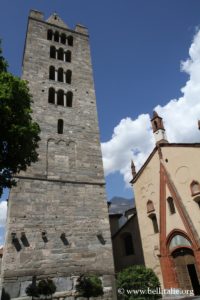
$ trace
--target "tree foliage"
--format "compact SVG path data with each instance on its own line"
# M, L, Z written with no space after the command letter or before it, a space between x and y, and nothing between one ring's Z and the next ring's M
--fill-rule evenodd
M37 284L36 281L36 277L34 277L31 284L26 288L26 293L27 295L32 297L32 300L35 296L35 298L39 298L41 295L46 297L45 298L49 297L47 296L52 296L56 291L56 286L53 281L49 278L40 280Z
M94 275L81 275L78 279L77 281L76 290L79 294L80 296L85 297L89 299L91 297L97 297L103 295L103 290L102 283L98 276Z
M53 281L54 280L52 280L48 278L49 279L44 279L39 281L38 286L38 291L39 295L49 296L55 293L56 291L56 287Z
M160 296L157 291L160 286L160 284L158 278L155 274L152 269L146 267L141 265L136 265L127 268L117 274L117 283L118 291L120 299L130 299L128 300L137 299L156 299L161 298L161 294ZM130 293L126 291L132 291L134 292Z
M1 47L0 48L0 196L4 187L8 187L9 188L16 184L12 177L12 176L22 170L26 170L27 166L30 166L31 163L37 161L38 157L36 150L38 147L40 129L38 124L32 120L31 113L32 112L31 107L32 100L27 83L27 82L13 75L7 71L7 63L3 57Z

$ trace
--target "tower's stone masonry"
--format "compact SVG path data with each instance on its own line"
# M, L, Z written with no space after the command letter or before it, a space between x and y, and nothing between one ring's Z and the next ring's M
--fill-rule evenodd
M47 21L43 21L43 15L39 12L31 11L29 18L23 62L23 78L29 82L30 91L33 96L33 117L39 124L41 128L41 139L39 149L39 161L31 166L25 173L19 173L17 187L12 189L9 199L6 240L2 265L2 282L5 289L12 297L24 296L25 288L35 274L38 279L50 277L54 278L58 291L70 290L74 289L74 278L84 272L99 274L107 291L112 289L114 272L109 224L106 200L96 107L96 103L87 28L77 24L75 31L70 30L57 15L51 16ZM105 297L112 298L112 292ZM71 72L70 79L66 76Z

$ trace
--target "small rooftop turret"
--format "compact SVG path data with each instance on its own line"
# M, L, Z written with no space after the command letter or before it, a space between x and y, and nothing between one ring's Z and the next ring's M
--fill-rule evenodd
M151 120L152 127L156 143L168 143L167 137L166 136L165 129L164 127L162 118L160 117L156 111L154 111L153 114L153 116Z

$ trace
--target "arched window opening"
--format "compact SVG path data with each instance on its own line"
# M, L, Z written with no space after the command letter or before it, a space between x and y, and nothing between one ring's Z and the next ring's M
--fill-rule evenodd
M63 70L64 69L60 68L58 70L58 80L59 82L63 82Z
M56 58L56 48L53 46L51 46L50 49L50 58Z
M63 61L64 59L64 50L61 48L59 48L58 53L58 59Z
M54 66L50 66L49 69L49 79L51 80L55 80L55 67Z
M50 28L47 32L47 40L52 40L53 36L53 32Z
M73 95L73 94L70 90L69 93L68 91L66 95L67 101L67 107L72 107Z
M158 233L159 231L157 220L156 214L154 213L153 213L149 215L150 220L151 219L153 227L154 233Z
M172 214L176 213L174 202L172 197L168 197L167 200L169 208L170 213Z
M66 83L71 84L72 71L71 70L67 70L66 75Z
M71 62L71 52L69 49L67 52L66 50L65 57L65 61L67 62Z
M196 196L194 195L200 194L200 185L198 181L193 180L191 184L190 185L191 192L192 196Z
M125 234L123 238L124 244L125 255L127 256L132 255L134 254L134 250L132 237L131 233L126 233L128 234Z
M66 44L66 35L65 34L61 34L61 42L62 44Z
M69 46L73 46L73 37L72 36L68 36L68 44Z
M154 121L155 130L156 129L158 128L158 125L156 121Z
M54 88L50 87L52 88L49 88L48 102L52 104L55 104L55 92Z
M57 133L59 134L63 134L63 131L64 123L62 119L59 119L57 125Z
M63 90L58 90L57 95L57 105L59 105L64 106L64 94Z
M187 248L187 246L191 247L191 244L188 239L186 239L183 235L177 234L171 239L169 246L170 251L171 250L177 247L186 246Z
M59 32L57 30L54 34L54 40L55 42L59 42Z
M155 210L153 202L150 200L148 200L147 205L147 213L149 213Z

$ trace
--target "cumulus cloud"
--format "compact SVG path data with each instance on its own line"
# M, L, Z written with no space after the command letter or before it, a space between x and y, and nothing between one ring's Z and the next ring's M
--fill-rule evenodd
M4 201L0 202L0 228L5 226L7 211L7 201Z
M183 96L178 99L172 99L164 106L158 105L154 108L163 119L169 142L197 142L199 139L199 132L197 126L197 120L200 119L200 29L194 37L192 44L189 50L189 58L185 61L181 63L181 71L185 72L190 76L184 87L181 90ZM155 143L151 128L150 119L149 115L145 114L137 116L139 117L134 120L128 117L121 120L119 124L115 127L112 137L109 141L102 143L103 162L104 164L105 175L106 175L119 171L124 177L124 179L127 184L131 178L130 169L130 162L133 158L137 169L139 169L153 148Z

